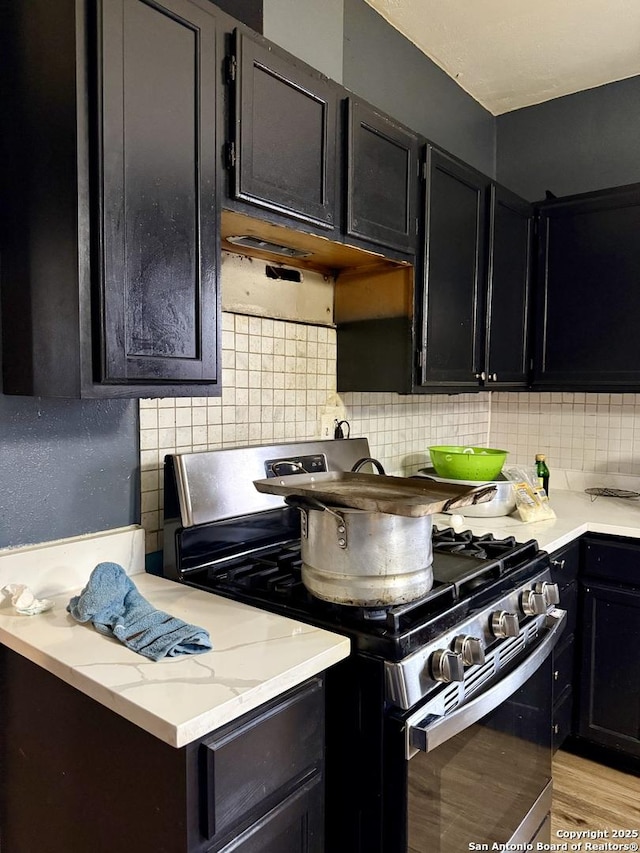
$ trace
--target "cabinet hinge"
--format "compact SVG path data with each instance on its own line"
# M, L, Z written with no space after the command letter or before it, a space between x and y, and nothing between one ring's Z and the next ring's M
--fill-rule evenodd
M427 179L427 162L428 161L424 160L421 165L421 173L422 179L426 181Z
M234 168L236 164L236 153L235 142L231 141L225 144L225 155L227 168Z
M235 55L230 55L226 57L226 76L227 82L233 82L236 80L237 64L237 60Z
M417 366L418 368L422 369L424 362L424 353L423 349L418 349L416 352L416 360Z

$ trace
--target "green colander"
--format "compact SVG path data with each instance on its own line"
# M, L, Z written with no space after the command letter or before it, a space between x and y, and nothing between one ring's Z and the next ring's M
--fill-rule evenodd
M428 448L435 471L439 477L464 480L481 481L485 482L495 480L501 471L509 451L497 449L476 447L454 446L433 446Z

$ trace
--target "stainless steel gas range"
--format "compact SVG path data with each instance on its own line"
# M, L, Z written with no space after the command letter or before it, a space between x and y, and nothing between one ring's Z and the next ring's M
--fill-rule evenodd
M310 593L301 577L300 512L281 498L256 491L254 481L285 471L347 471L370 452L366 438L252 447L168 456L165 461L164 575L178 581L344 634L351 639L351 657L326 672L326 852L340 853L456 853L483 844L527 844L550 839L551 769L551 652L564 626L565 614L558 606L558 589L551 581L549 556L532 540L523 543L433 527L431 567L434 585L418 599L381 608L357 607L325 601Z

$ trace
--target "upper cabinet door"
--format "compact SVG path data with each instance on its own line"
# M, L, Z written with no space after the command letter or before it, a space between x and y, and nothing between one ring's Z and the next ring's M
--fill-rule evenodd
M522 199L495 183L491 188L489 231L489 244L485 357L484 361L487 386L492 387L526 387L528 380L528 349L531 261L533 234L533 207Z
M235 78L235 94L234 149L230 158L234 169L233 193L235 197L281 214L325 228L333 228L337 218L335 210L337 107L337 87L320 74L287 60L272 50L270 46L236 32L236 56L231 76Z
M601 391L638 391L640 387L640 352L635 335L634 321L640 314L640 184L548 202L540 207L534 384L538 388Z
M368 106L349 97L347 107L348 143L347 182L347 210L346 231L348 235L407 253L414 253L417 236L417 200L419 143L416 135Z
M139 0L106 0L101 4L100 107L102 273L101 290L101 381L107 383L215 383L219 382L217 278L219 246L217 225L216 144L216 37L214 17L186 0L163 0L152 4Z
M428 145L427 149L424 275L424 286L419 314L422 318L421 377L420 384L448 390L478 389L482 371L482 343L484 339L485 241L486 202L490 179Z

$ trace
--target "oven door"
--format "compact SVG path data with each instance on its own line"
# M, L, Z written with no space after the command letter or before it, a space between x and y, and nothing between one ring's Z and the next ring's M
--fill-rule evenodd
M501 680L446 716L438 717L416 710L404 718L406 801L403 810L406 820L402 834L406 840L399 849L410 853L456 853L469 850L498 849L494 844L525 844L550 840L548 816L551 808L552 715L552 664L550 654L564 625L562 617L553 631Z

